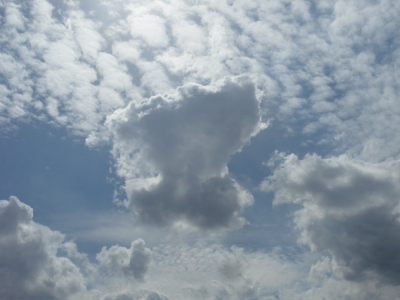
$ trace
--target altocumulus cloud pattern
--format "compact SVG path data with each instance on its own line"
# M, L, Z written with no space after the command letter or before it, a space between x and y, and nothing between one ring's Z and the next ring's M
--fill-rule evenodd
M245 300L400 299L400 47L400 2L395 0L270 0L154 0L149 1L133 0L0 0L0 159L0 262L0 299L115 300Z

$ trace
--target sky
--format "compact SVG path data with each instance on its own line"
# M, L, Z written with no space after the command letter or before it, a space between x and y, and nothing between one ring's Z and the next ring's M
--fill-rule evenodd
M391 300L400 299L400 88L400 2L395 0L88 0L0 0L0 250L0 299L99 300Z

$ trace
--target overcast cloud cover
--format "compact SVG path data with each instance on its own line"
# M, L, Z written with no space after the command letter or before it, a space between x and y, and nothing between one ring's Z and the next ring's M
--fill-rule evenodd
M185 299L281 300L288 299L400 299L400 72L400 2L396 0L245 0L150 0L0 0L0 155L2 162L0 192L0 200L0 299L174 300Z

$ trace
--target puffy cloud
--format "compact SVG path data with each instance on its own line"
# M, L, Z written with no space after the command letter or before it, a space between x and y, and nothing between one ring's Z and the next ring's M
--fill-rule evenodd
M32 208L22 203L15 197L10 197L10 200L0 200L0 297L4 299L72 299L77 293L86 291L84 279L78 267L65 257L57 256L57 251L62 250L64 237L61 233L51 230L32 221L33 213Z
M67 127L74 134L86 136L101 129L105 116L111 113L117 108L125 106L132 94L137 96L137 91L132 85L130 76L126 71L126 66L118 63L114 57L104 52L105 40L99 30L98 21L87 18L76 1L55 2L63 8L57 10L47 0L32 1L1 1L0 6L5 15L0 21L4 30L0 33L1 57L4 62L0 68L0 90L3 96L0 101L0 110L2 122L6 124L22 118L35 119Z
M261 128L259 106L254 85L248 79L242 78L226 79L217 86L207 87L196 85L187 85L179 88L175 94L153 97L140 105L132 103L125 109L119 110L109 117L107 122L110 129L114 134L114 153L117 163L118 173L126 179L126 187L128 198L126 205L136 211L142 221L152 224L167 225L182 220L203 228L213 228L241 224L242 220L239 216L245 206L251 204L253 200L251 195L241 188L228 172L226 165L231 155L240 150Z
M164 48L144 42L142 37L130 36L124 53L142 53L130 59L142 74L141 86L155 93L163 94L184 83L193 82L205 84L212 83L225 76L250 74L259 88L263 91L263 104L269 108L265 113L286 123L294 130L310 136L316 142L323 139L326 144L344 151L351 151L352 155L362 154L364 159L377 162L398 154L398 106L396 101L399 90L396 68L400 61L398 48L399 4L390 0L380 1L323 1L315 3L300 0L288 3L284 1L217 1L204 1L192 3L181 1L151 3L140 1L133 3L111 1L108 7L112 13L128 10L127 22L114 22L112 26L120 28L117 40L114 31L109 40L116 46L129 35L132 22L146 17L150 20L157 19L155 30L148 37L161 36L154 41L161 41ZM193 38L197 40L196 47L191 42Z
M381 161L389 157L398 155L398 106L396 101L399 93L397 69L400 62L398 29L400 5L394 1L322 1L311 3L303 0L293 1L213 1L190 2L177 0L171 2L157 1L102 1L85 14L79 7L80 1L65 1L57 10L47 1L21 1L1 1L2 12L0 41L2 45L0 73L0 122L7 125L11 120L31 117L65 126L73 132L87 137L86 144L95 145L108 137L103 124L105 117L131 100L141 101L142 97L172 92L177 86L192 82L204 84L214 83L225 76L249 74L263 93L263 104L269 108L265 113L286 122L296 130L308 135L317 142L322 139L329 145L373 161Z
M151 261L152 254L150 249L146 248L143 239L138 239L132 242L130 249L116 245L109 248L104 247L96 256L97 263L91 263L87 254L79 252L76 244L72 241L65 241L65 237L62 233L52 230L33 221L33 209L13 196L8 200L0 200L0 297L6 299L52 299L56 300L79 299L111 299L160 300L167 299L159 293L141 290L139 285L143 283ZM126 283L126 287L132 288L133 278L135 283L132 292L109 294ZM86 285L91 287L91 290L87 290Z
M145 248L145 243L141 238L132 242L130 249L116 245L109 248L103 247L101 252L97 254L96 259L100 262L100 267L108 269L114 271L119 272L128 277L133 277L139 281L143 281L146 273L148 269L148 266L151 260L151 252L149 248Z
M64 235L32 221L33 209L22 203L16 197L11 197L9 201L2 200L0 204L0 296L5 299L59 299L140 300L197 299L270 299L265 296L277 292L279 288L291 286L299 277L302 270L278 251L272 253L258 252L249 252L237 247L228 248L220 245L193 245L172 243L155 247L150 251L141 239L135 240L128 249L117 245L104 249L96 256L98 264L90 263L86 254L79 253L75 244L70 241L64 242ZM153 252L153 263L149 262ZM86 290L86 283L92 290ZM67 257L60 256L63 252ZM147 281L143 281L146 274Z
M398 161L394 161L380 164L373 164L352 160L344 156L324 159L316 155L308 155L301 161L294 155L285 156L283 162L263 184L262 188L266 191L275 191L275 204L294 202L300 204L304 207L295 213L295 222L301 233L301 241L317 251L329 250L346 279L357 281L376 278L386 283L400 285L400 198Z

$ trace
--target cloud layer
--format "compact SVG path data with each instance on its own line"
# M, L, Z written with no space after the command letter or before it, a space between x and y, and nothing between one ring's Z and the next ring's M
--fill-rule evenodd
M399 93L397 68L399 64L398 35L400 5L395 1L323 1L314 2L302 1L214 1L136 1L132 3L124 1L104 1L92 6L92 10L84 11L79 1L54 1L52 5L46 0L34 1L1 1L2 14L0 42L2 46L1 87L1 119L4 126L14 124L13 120L32 118L67 127L71 132L87 137L87 144L96 145L107 136L103 123L106 117L132 100L138 102L149 96L173 92L178 87L188 83L212 84L226 76L249 74L262 92L267 115L284 121L291 130L309 135L314 143L322 142L345 151L349 150L355 155L362 154L366 159L378 161L397 154L398 105L396 101Z
M261 120L274 119L295 142L289 153L305 153L309 148L323 156L307 155L302 159L295 155L281 155L281 161L262 185L262 190L275 193L275 205L290 203L298 205L293 218L300 242L315 251L305 255L299 246L290 260L273 253L224 246L204 238L206 246L181 241L148 249L140 238L129 244L103 247L94 264L60 233L32 221L32 209L13 197L0 202L0 298L13 299L169 299L395 299L400 293L399 163L400 67L400 2L392 0L292 0L238 0L156 1L0 0L0 136L23 123L39 122L67 129L68 134L81 137L90 148L109 143L114 161L114 171L123 181L125 207L133 211L141 222L115 234L116 239L129 230L148 233L141 223L156 225L151 230L193 227L204 229L212 236L215 229L240 227L245 224L244 209L254 203L264 205L264 197L245 189L227 167L234 154L240 152L264 126ZM104 226L113 235L112 220L105 217Z

